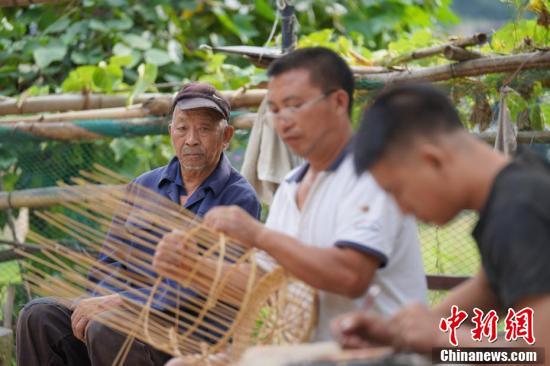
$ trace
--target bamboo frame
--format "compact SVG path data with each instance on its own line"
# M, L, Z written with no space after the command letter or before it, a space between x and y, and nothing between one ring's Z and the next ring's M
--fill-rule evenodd
M28 6L34 4L53 4L63 2L66 0L0 0L0 7L5 7Z
M550 51L538 51L536 52L505 56L489 56L478 59L438 66L403 70L389 71L381 67L357 67L355 73L358 89L377 89L392 83L414 81L442 81L462 77L475 76L492 73L513 72L520 68L524 70L537 68L542 69L550 68ZM0 99L0 116L12 114L29 114L47 112L122 107L126 105L126 96L120 95L73 94L73 95L30 97L20 102L13 98ZM229 99L233 108L250 107L258 107L268 91L264 89L245 89L234 91L221 91ZM165 105L170 105L171 95L167 94L144 94L135 99L135 103L143 103L153 98ZM446 46L438 46L443 53ZM162 111L162 106L158 112Z
M538 69L546 69L550 68L550 51L539 51L530 53L506 56L497 56L487 57L444 65L411 70L399 71L381 74L363 75L356 80L359 88L371 88L380 87L397 83L421 81L428 81L435 82L470 76L475 76L493 73L515 72L519 70Z
M0 141L11 142L34 140L35 141L43 140L84 141L118 137L130 137L152 135L167 134L170 117L155 117L133 118L120 120L102 119L94 119L58 122L41 122L37 119L33 122L0 123ZM231 114L230 124L239 129L250 129L257 117L256 113L236 113Z
M30 114L48 112L58 112L108 108L122 107L126 106L127 96L123 95L83 94L65 94L63 95L54 95L31 97L19 101L15 98L0 99L0 116L15 114ZM233 109L258 106L261 102L267 93L267 89L240 89L233 91L221 91L221 94L225 96L230 102ZM146 103L155 100L168 107L164 107L166 113L171 103L174 94L149 93L137 96L134 100L135 103Z
M244 248L238 243L201 225L201 220L177 204L140 186L130 185L125 190L115 189L108 190L103 187L118 187L126 179L100 167L96 173L81 172L85 178L72 179L78 186L62 186L63 205L71 214L40 212L36 214L87 249L83 252L66 247L33 232L29 233L28 238L42 247L39 256L16 249L18 254L32 261L22 263L26 269L26 278L34 292L42 296L57 296L61 304L67 304L91 289L102 295L117 293L121 290L129 291L134 296L125 298L125 306L97 315L93 319L129 336L113 364L122 365L133 340L137 339L174 356L190 356L196 364L201 364L213 354L223 352L233 361L237 360L247 347L253 344L288 344L306 340L315 324L316 294L310 287L290 277L272 261L268 261L269 272L259 269L256 260L257 250ZM182 248L173 254L181 260L181 266L160 267L162 276L158 277L152 265L152 259L157 241L164 234L176 229L181 231ZM114 268L95 259L94 254L104 252L123 266ZM107 286L99 286L90 277L103 281ZM164 300L155 295L162 292ZM47 268L54 273L46 273L43 268ZM145 293L138 289L148 289ZM90 201L83 199L93 197Z
M414 51L408 54L399 56L389 61L387 65L395 65L433 56L444 53L447 47L458 47L463 49L466 47L480 45L486 43L488 39L487 34L483 33L478 33L465 38L461 38L451 41L446 44L423 48Z

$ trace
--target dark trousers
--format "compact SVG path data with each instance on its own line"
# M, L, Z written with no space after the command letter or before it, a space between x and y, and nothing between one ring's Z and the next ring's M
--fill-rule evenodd
M24 366L88 366L111 366L126 338L127 337L97 322L92 322L87 330L85 343L74 337L71 326L71 310L64 306L55 302L53 298L40 298L30 302L24 307L19 316L16 335L16 349L17 365ZM125 365L140 366L158 366L163 365L172 357L139 341L135 340L126 359Z

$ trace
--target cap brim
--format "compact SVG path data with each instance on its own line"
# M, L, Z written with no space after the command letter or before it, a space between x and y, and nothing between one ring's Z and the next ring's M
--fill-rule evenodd
M202 98L191 98L189 99L184 99L179 101L176 105L176 107L182 110L188 110L202 108L206 108L213 109L219 112L223 117L225 114L221 108L214 102L208 99Z

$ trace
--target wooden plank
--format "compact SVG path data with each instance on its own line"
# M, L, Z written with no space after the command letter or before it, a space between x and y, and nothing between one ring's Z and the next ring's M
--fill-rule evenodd
M466 276L458 276L436 275L426 275L428 285L428 289L433 290L449 290L455 287L470 278Z

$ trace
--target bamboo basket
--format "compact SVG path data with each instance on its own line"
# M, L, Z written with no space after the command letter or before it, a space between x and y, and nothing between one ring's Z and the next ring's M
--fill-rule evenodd
M113 365L122 365L134 339L141 341L174 356L183 356L197 364L204 364L210 356L221 353L227 356L228 362L235 362L249 346L264 344L292 344L306 341L316 323L316 293L312 288L293 278L274 262L261 266L257 258L266 254L242 246L237 242L204 226L199 218L170 200L135 184L109 190L98 187L105 184L120 185L125 180L104 168L99 167L96 173L80 172L85 178L72 179L76 186L64 186L65 199L63 205L70 213L37 212L37 215L59 229L73 242L79 243L77 248L57 243L34 232L29 232L28 239L42 247L38 254L17 251L21 255L31 260L22 263L26 270L25 278L36 295L56 297L60 303L71 306L72 301L91 292L99 296L126 291L124 307L111 309L95 316L94 320L128 336ZM162 236L177 229L183 239L180 250L173 255L180 255L182 265L163 271L166 277L157 275L152 265L155 246ZM120 266L114 267L97 259L99 253L118 262Z

